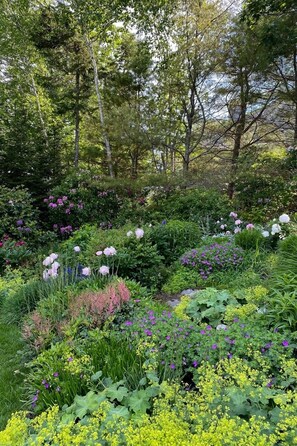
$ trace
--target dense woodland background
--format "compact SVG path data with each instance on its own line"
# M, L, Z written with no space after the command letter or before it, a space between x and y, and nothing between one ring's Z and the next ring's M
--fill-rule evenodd
M297 106L297 13L295 0L247 0L242 3L236 0L64 0L0 0L0 166L1 184L8 187L25 186L37 200L44 196L67 176L86 173L96 179L106 176L122 178L136 178L145 174L163 174L189 178L201 185L216 187L227 192L231 199L236 191L270 187L270 195L296 184Z

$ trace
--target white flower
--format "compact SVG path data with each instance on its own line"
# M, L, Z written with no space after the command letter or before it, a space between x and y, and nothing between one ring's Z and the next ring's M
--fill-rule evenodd
M86 276L90 276L91 274L91 269L90 267L86 267L82 269L82 275Z
M229 235L227 236L231 235L231 232L230 231L226 231L226 235Z
M48 266L52 263L52 259L50 257L46 257L43 262L42 262L44 266Z
M81 250L79 246L75 246L74 249L75 252L80 252Z
M43 278L44 280L48 280L50 276L48 272L48 270L44 270L43 273Z
M220 227L220 229L224 230L226 226L227 225L222 224Z
M136 238L139 239L143 237L144 235L144 230L140 228L137 228L135 231Z
M235 225L239 225L243 222L239 219L235 221Z
M99 273L103 275L108 275L109 273L109 267L104 265L102 265L99 269Z
M286 214L282 214L279 218L280 223L289 223L290 221L290 217Z
M273 235L277 233L280 233L281 232L281 228L279 224L273 224L272 227L271 234Z
M59 263L55 261L54 263L53 261L52 267L52 271L53 273L57 273L58 267L59 269L60 265Z
M111 256L115 255L117 251L116 250L115 248L111 246L112 247L108 247L104 249L103 253L107 256Z
M55 253L51 253L53 254L49 254L51 255L49 256L52 262L56 260L58 257L59 256Z
M128 236L126 237L129 237L133 235L133 233L130 229L130 231L128 231L126 235Z
M223 324L219 324L218 326L217 324L216 330L226 330L228 328L227 325Z
M262 231L262 236L265 237L269 237L270 233L269 235L269 231L264 231L266 230Z
M97 251L96 254L96 256L101 256L103 253L103 251Z
M58 275L57 271L52 269L49 269L48 272L49 277L51 277L56 278Z
M237 227L237 228L234 229L234 233L236 234L242 231L241 230L241 229Z

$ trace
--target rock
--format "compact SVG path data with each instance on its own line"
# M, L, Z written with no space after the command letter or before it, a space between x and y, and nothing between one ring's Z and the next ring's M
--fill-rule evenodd
M172 300L168 300L167 303L169 305L173 308L175 308L180 302L180 300L178 299L174 299Z

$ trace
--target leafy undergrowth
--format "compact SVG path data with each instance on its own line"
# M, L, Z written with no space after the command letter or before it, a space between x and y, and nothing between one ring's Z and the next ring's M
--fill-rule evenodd
M22 408L22 391L23 375L19 369L21 360L17 353L22 347L21 337L19 329L15 326L0 323L0 361L1 365L0 372L0 393L1 397L0 414L0 430L4 428L8 419L12 413Z

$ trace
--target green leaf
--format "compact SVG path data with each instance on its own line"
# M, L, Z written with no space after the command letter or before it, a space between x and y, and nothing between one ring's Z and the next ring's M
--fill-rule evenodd
M151 405L149 402L150 397L147 393L146 390L140 390L138 391L134 391L132 395L128 398L127 402L130 409L136 413L141 413L145 414L147 410L148 409L149 409Z

